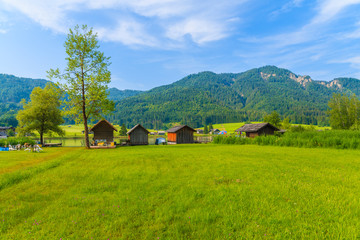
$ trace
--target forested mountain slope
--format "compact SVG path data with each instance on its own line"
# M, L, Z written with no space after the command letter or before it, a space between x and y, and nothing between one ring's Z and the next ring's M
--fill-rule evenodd
M140 122L148 127L161 128L161 123L177 122L186 123L196 127L208 123L244 121L261 121L264 115L274 110L278 111L282 115L290 118L293 123L316 124L327 124L327 104L333 93L342 92L360 94L360 81L356 79L340 78L330 82L316 81L307 76L299 76L288 70L270 66L261 67L237 74L217 74L210 72L204 72L190 75L172 84L155 88L142 94L119 101L116 106L116 112L109 118L116 123L125 123L130 126Z
M247 121L261 121L264 115L276 110L284 117L289 117L292 123L316 124L323 125L328 124L327 109L327 104L333 93L343 93L360 95L360 80L352 78L338 78L329 82L312 80L309 76L299 76L288 70L270 66L267 66L236 74L230 73L216 74L212 72L204 72L190 75L174 83L145 91L109 89L109 98L116 102L116 109L114 113L105 117L112 122L119 124L125 123L129 127L139 123L149 128L163 128L165 124L177 122L188 124L197 128L205 123L213 123ZM19 78L11 75L0 74L0 125L10 125L4 119L14 118L22 98L28 99L33 88L37 86L44 87L48 81L40 79Z

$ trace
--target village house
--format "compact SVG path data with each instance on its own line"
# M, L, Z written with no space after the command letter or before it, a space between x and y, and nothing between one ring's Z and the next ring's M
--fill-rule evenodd
M241 134L241 132L245 132L246 133L246 137L255 138L253 137L264 135L274 135L274 132L279 130L278 128L269 123L260 123L256 124L246 124L236 130L235 131L239 134Z
M4 138L6 139L8 136L8 131L11 130L15 131L15 128L13 127L0 127L0 140L1 138L5 139Z
M204 130L202 129L198 129L196 130L198 134L204 134Z
M98 142L106 142L106 144L111 144L109 143L114 142L114 131L118 131L117 130L111 123L104 119L102 120L101 120L93 126L90 130L91 131L94 133L94 138L95 143Z
M209 132L212 134L217 135L220 133L220 130L218 129L213 129Z
M190 143L194 143L194 132L196 132L194 129L186 125L179 125L181 126L176 126L168 130L168 144L177 144Z
M138 124L135 126L127 132L130 145L148 145L148 137L149 131L142 126L141 124Z

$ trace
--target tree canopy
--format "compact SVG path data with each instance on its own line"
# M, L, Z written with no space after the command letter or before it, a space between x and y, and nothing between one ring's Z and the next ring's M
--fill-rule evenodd
M264 122L267 122L272 124L273 125L277 127L280 127L281 125L281 119L279 113L278 113L275 111L274 111L270 114L265 116L264 118Z
M354 95L349 96L345 94L333 94L333 96L330 100L328 104L329 108L328 113L330 117L330 124L333 129L359 129L360 125L360 102L358 98Z
M40 136L40 140L41 144L44 144L43 134L47 133L52 132L62 135L64 134L63 130L58 126L64 122L61 115L60 104L60 94L58 89L52 84L48 84L44 89L37 87L34 88L30 96L30 101L26 102L24 98L22 102L23 110L20 110L17 115L17 119L19 123L17 130L20 135L23 135L27 133L31 133L33 131L37 131Z

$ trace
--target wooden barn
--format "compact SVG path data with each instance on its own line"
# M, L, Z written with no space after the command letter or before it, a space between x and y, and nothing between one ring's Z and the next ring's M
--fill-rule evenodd
M135 126L127 132L130 145L148 145L148 137L149 131L139 124L138 124Z
M196 132L194 129L186 125L179 125L181 126L176 126L168 130L168 144L177 144L190 143L194 143L194 132Z
M93 126L90 130L91 131L94 133L94 141L97 142L102 141L107 143L108 144L112 142L114 142L114 131L118 131L117 130L111 123L104 119L102 120L101 120Z
M246 137L254 138L254 137L262 135L274 135L274 132L279 130L278 128L269 123L261 123L257 124L246 124L243 126L237 129L236 132L241 133L241 132L245 132L246 133Z

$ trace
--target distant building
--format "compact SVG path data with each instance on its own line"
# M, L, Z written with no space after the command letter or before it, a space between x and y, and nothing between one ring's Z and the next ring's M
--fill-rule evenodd
M3 139L8 137L8 131L11 130L15 131L15 128L13 127L0 127L0 140L1 138Z
M148 137L149 131L139 124L138 124L135 126L127 132L129 141L130 141L130 145L148 145Z
M204 134L204 130L202 129L198 129L196 130L198 134Z
M165 135L166 132L164 131L158 131L158 135Z
M101 120L93 126L90 130L91 131L94 133L94 141L103 141L109 143L114 142L114 135L113 131L117 131L117 129L109 122L107 120L103 119L104 120Z
M211 134L218 135L220 132L220 130L218 129L212 129L211 132Z
M269 123L261 123L257 124L246 124L236 130L234 130L238 133L244 132L246 133L246 137L255 138L253 137L264 135L274 135L274 132L279 130L278 128Z
M186 125L179 125L181 126L176 126L168 130L168 144L177 144L190 143L194 143L194 138L193 133L196 132L194 129Z
M7 133L1 132L0 133L0 139L6 139L8 137Z

